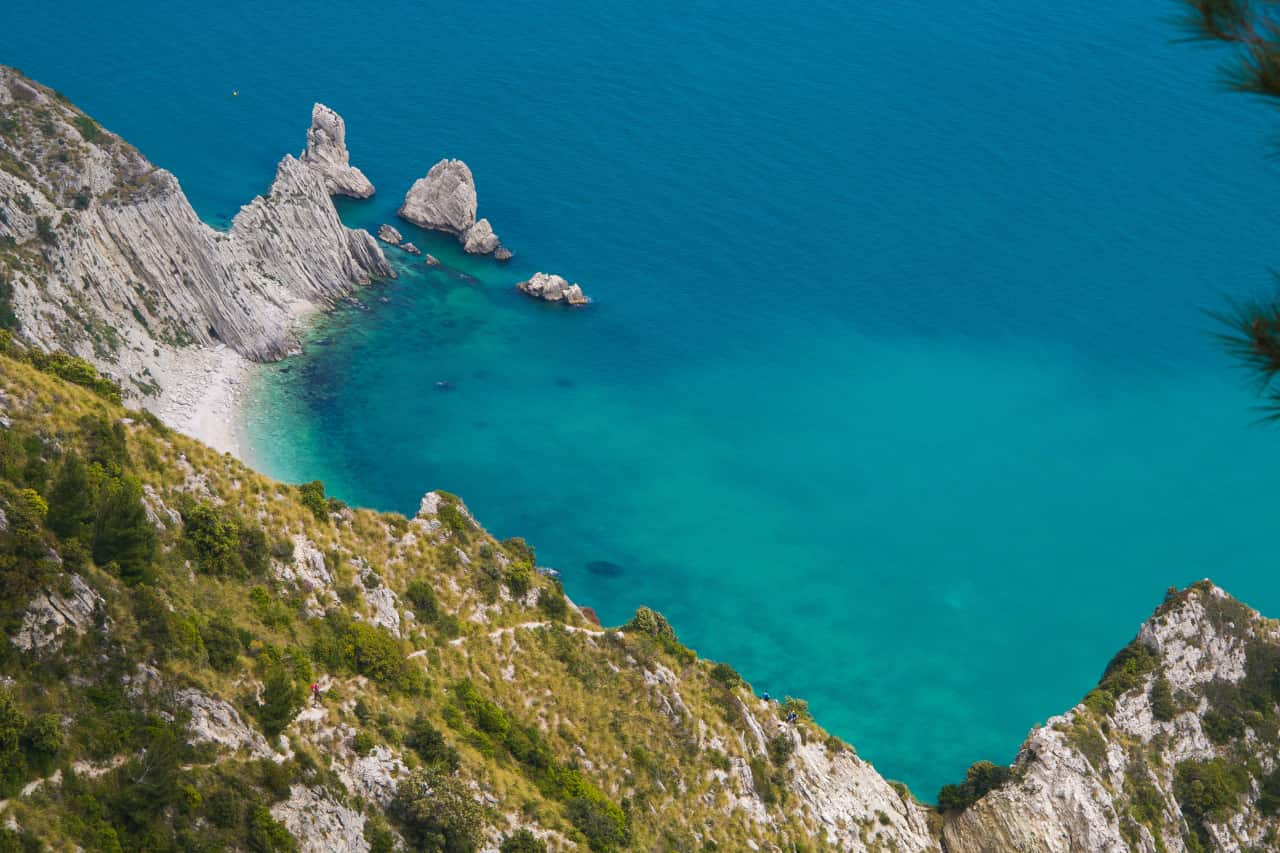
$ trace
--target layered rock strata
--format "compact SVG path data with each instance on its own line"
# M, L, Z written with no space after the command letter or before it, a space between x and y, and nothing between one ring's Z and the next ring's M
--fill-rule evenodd
M359 169L351 165L347 147L345 122L339 114L323 104L317 103L313 106L312 123L307 134L307 146L300 159L318 173L324 180L327 191L332 195L341 195L359 199L371 197L375 191L373 185Z

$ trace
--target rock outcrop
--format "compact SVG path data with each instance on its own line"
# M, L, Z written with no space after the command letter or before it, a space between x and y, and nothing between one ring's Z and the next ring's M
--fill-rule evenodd
M948 853L981 853L1010 850L1066 851L1177 851L1271 849L1280 827L1273 807L1262 805L1263 792L1280 789L1280 738L1277 734L1280 688L1273 675L1280 658L1280 626L1240 604L1207 581L1171 595L1141 629L1136 639L1113 659L1099 685L1079 706L1031 731L1012 768L1012 781L988 793L961 813L947 815L943 835Z
M537 272L530 279L517 283L516 288L527 295L549 302L558 302L575 306L587 304L589 301L578 284L571 284L564 278L558 275Z
M317 103L313 107L312 122L307 134L307 146L300 159L314 170L323 178L327 191L332 195L341 195L359 199L371 197L374 193L374 186L359 169L351 165L345 139L346 133L345 122L339 114L323 104Z
M299 312L331 306L371 278L394 275L374 238L365 231L346 228L337 216L324 179L316 170L290 155L281 160L269 191L242 208L227 231L217 231L199 220L173 175L152 165L139 152L43 87L0 65L0 163L0 241L12 243L9 251L0 254L0 274L9 280L22 340L41 349L60 349L84 357L121 384L127 397L153 399L179 380L190 353L224 345L249 360L276 360L298 347L292 325Z
M377 236L379 240L392 245L398 245L402 242L403 238L402 234L395 228L387 224L382 224L379 228Z
M236 709L225 701L208 696L195 689L180 689L175 694L175 700L189 715L187 730L192 742L212 743L233 751L243 750L254 758L270 758L272 753L263 735L246 724Z
M468 166L462 160L446 159L434 164L425 177L416 181L407 193L398 215L419 227L450 233L457 237L467 252L474 254L493 254L503 247L487 219L477 220L477 195L473 176Z
M42 651L59 648L65 633L82 633L92 627L95 617L104 603L102 597L85 583L79 575L73 574L66 577L66 589L61 591L45 590L37 594L24 612L21 625L12 638L13 644L24 651Z
M283 823L294 837L299 840L301 853L368 853L370 846L364 835L366 819L364 815L339 802L326 789L293 784L288 798L272 807L271 816Z

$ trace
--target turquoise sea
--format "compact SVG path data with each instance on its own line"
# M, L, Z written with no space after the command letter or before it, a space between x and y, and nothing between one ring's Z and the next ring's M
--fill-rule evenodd
M451 241L397 226L448 266L437 272L401 256L402 277L363 292L362 305L318 320L304 355L263 371L247 426L253 462L292 482L319 478L347 501L406 512L432 487L458 492L497 535L525 535L564 576L571 596L616 624L641 603L661 609L700 653L733 662L759 690L806 697L821 721L927 800L978 758L1009 762L1029 727L1076 703L1170 587L1210 576L1256 607L1280 615L1280 573L1270 539L1280 467L1280 431L1256 424L1251 388L1213 342L1204 309L1268 288L1280 225L1280 173L1266 155L1277 128L1265 109L1219 86L1220 52L1176 41L1176 3L983 0L972 3L601 2L297 4L65 1L56 8L10 3L0 27L0 59L61 90L178 176L203 217L220 224L269 183L280 155L301 150L313 100L345 115L353 157L380 189L374 200L340 205L349 224L390 222L405 188L441 156L464 157L477 177L481 211L518 256L509 266L464 257ZM536 269L579 280L597 302L581 312L534 304L510 286Z

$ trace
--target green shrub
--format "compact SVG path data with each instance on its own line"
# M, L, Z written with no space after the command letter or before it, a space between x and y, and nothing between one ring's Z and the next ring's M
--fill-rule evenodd
M1274 816L1280 812L1280 766L1262 779L1260 786L1260 796L1257 803L1259 809L1264 815Z
M48 526L62 539L77 538L86 542L91 541L94 522L97 512L97 490L91 480L88 468L79 454L73 451L67 451L49 494Z
M395 849L395 836L384 818L376 811L367 816L363 832L365 840L369 845L370 853L392 853Z
M36 216L36 234L44 243L52 245L57 243L57 236L55 232L50 218L43 216Z
M130 584L149 583L154 579L154 560L157 549L156 533L146 515L140 482L134 477L111 478L104 484L98 506L91 549L95 561L100 565L114 563L121 578Z
M304 507L311 511L317 520L323 522L329 520L329 508L324 493L324 485L322 481L316 480L297 486L300 498Z
M742 684L742 679L738 672L730 665L726 663L716 663L711 667L710 676L713 680L723 685L727 688L732 689Z
M630 839L629 826L625 813L615 804L600 797L578 796L569 800L566 805L566 813L571 823L586 837L588 844L593 851L614 851L626 845Z
M352 744L352 749L357 755L364 756L369 754L376 745L376 739L372 734L366 731L360 731L353 737Z
M784 790L777 782L764 757L760 756L754 756L749 760L748 764L752 777L753 785L758 795L765 804L771 806L780 802Z
M568 603L561 584L557 579L553 579L551 585L540 589L538 599L538 607L551 619L557 621L564 621L568 614Z
M58 714L50 713L45 713L32 718L27 722L23 735L23 743L27 750L42 756L51 757L62 748L64 741L64 736L61 724L61 718Z
M1174 794L1184 814L1192 825L1201 826L1206 822L1220 822L1230 816L1239 805L1239 798L1248 791L1251 776L1244 767L1229 763L1226 759L1216 758L1202 761L1190 760L1179 763L1175 768L1174 783Z
M536 556L534 548L521 537L511 537L499 543L514 561L527 563L531 566L536 566Z
M483 812L466 784L433 768L425 768L416 771L399 785L390 810L401 823L405 837L413 849L439 851L443 853L470 853L478 848L482 838Z
M7 530L0 530L0 544L4 545L0 557L0 589L3 593L0 605L17 612L22 610L33 593L47 582L57 566L49 557L50 546L39 504L20 491L7 484L0 484L0 502L8 522Z
M456 498L444 493L438 493L444 496L437 510L437 516L448 530L452 532L460 539L465 542L472 530L472 526L464 513L461 509Z
M438 614L438 605L433 588L423 580L412 580L406 588L406 596L412 607L415 615L420 622L429 623L435 620Z
M435 766L448 772L454 772L459 766L458 750L446 742L442 733L432 725L427 717L420 713L414 718L404 739L405 745L411 749L428 765Z
M281 665L272 669L265 678L261 702L253 709L263 730L268 736L273 738L281 733L289 724L304 705L305 686L296 682L292 674Z
M250 813L246 838L249 849L258 853L292 853L297 850L297 844L284 825L273 818L265 805L254 805Z
M6 276L0 275L0 330L15 331L19 329L20 323L14 311L13 296L13 286Z
M86 142L95 142L99 137L101 132L98 124L91 118L82 114L77 114L71 121Z
M121 403L120 387L110 380L100 375L96 368L86 360L61 352L44 353L36 350L26 350L23 355L27 361L40 370L86 388L112 402Z
M784 767L794 752L795 744L791 737L786 733L779 733L768 741L768 752L771 760L777 767Z
M499 849L500 853L547 853L547 847L546 842L536 836L529 829L521 829L512 835L505 837L501 843Z
M1149 694L1153 715L1156 720L1167 722L1172 720L1176 714L1177 710L1169 682L1162 672L1153 679Z
M938 797L938 808L942 811L963 811L991 791L1002 786L1010 779L1011 773L1009 768L986 761L979 761L969 767L964 783L946 785L940 791Z
M521 561L514 561L507 567L504 580L512 596L518 599L525 597L532 585L535 575L532 564Z
M21 749L22 738L28 723L10 691L0 689L0 790L11 794L25 777L27 772L26 760Z
M403 691L410 694L422 692L425 688L424 675L405 656L402 644L385 630L369 623L356 621L341 613L335 612L326 616L325 629L315 641L312 651L317 660L334 669L347 669L378 682L384 687Z
M201 627L200 634L211 667L221 672L233 672L237 667L242 646L239 634L228 616L219 614Z
M237 522L221 509L210 504L201 502L188 502L181 510L183 525L183 539L201 571L219 577L244 577L246 573L239 557L240 530Z

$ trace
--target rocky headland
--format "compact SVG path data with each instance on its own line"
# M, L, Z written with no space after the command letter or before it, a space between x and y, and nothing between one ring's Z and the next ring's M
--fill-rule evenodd
M487 219L477 219L477 196L474 179L470 169L462 160L444 159L432 166L425 177L417 180L406 194L398 215L421 228L449 233L458 238L466 252L473 254L493 254L501 260L510 259L511 253L503 247Z
M586 297L579 284L570 284L566 279L559 275L537 272L530 279L517 283L516 288L527 295L544 301L561 303L574 306L586 305L590 300Z
M330 197L333 159L307 162L285 155L268 190L239 210L227 231L218 231L201 222L172 174L151 164L142 154L51 91L6 67L0 69L0 270L20 338L39 348L62 350L83 357L120 384L126 397L154 410L176 426L194 431L222 449L234 450L234 435L225 418L211 417L208 408L229 409L235 395L224 392L228 376L241 373L247 362L275 360L299 348L295 328L298 317L333 305L370 280L394 274L371 234L342 225ZM341 121L317 105L321 131L313 125L309 150L329 152L342 145ZM221 424L214 432L205 429L210 420Z

